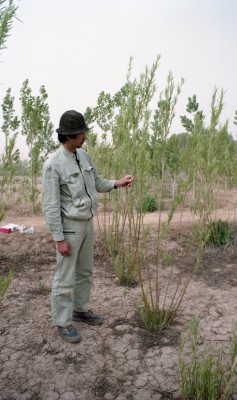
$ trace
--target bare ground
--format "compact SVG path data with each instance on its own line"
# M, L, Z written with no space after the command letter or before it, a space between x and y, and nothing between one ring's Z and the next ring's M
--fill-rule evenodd
M211 246L205 248L199 272L191 281L176 319L173 324L160 335L146 331L137 317L137 309L141 302L141 295L139 286L128 288L119 285L109 260L105 255L98 230L96 228L94 279L91 308L104 316L104 325L95 328L82 323L75 323L83 338L80 344L67 344L57 334L57 329L51 324L50 305L50 289L55 261L54 243L41 216L30 218L24 215L16 216L8 215L1 225L12 222L36 227L36 232L31 235L15 232L8 235L0 233L0 270L3 274L14 268L15 273L13 281L8 291L0 303L0 400L7 400L126 400L159 400L179 398L177 373L178 365L178 348L181 333L185 331L193 316L197 314L201 317L201 341L207 343L211 341L226 348L230 343L233 325L236 321L237 301L236 279L237 275L237 230L234 211L227 216L235 232L235 241L231 246L218 248ZM183 267L191 265L193 256L188 250L186 245L192 222L189 213L182 213L182 231L174 223L167 247L172 256L169 265L161 269L161 287L165 286L170 269L173 268L173 279L177 281ZM157 223L157 213L146 216L146 222L151 225L150 264L155 270L155 261L152 241L155 235L152 226ZM237 399L237 392L232 399Z

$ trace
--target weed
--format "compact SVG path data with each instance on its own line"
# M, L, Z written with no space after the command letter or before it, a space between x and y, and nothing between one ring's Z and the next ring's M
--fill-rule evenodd
M115 272L119 280L120 284L124 285L125 286L132 286L130 287L136 286L137 283L136 278L135 272L135 268L133 264L128 264L132 262L130 261L128 257L122 257L119 254L115 257L114 262Z
M153 212L157 210L158 209L157 202L157 200L152 196L148 195L143 199L142 204L142 212Z
M173 260L173 256L167 251L165 250L163 253L163 263L167 265L171 264L172 260Z
M13 278L14 274L15 273L11 270L8 275L8 276L5 277L1 276L0 277L0 297L2 297L4 295L8 288Z
M232 331L233 340L232 341L230 347L231 361L233 365L235 359L237 355L237 323L235 323Z
M39 283L38 281L37 288L37 292L40 294L45 295L49 293L50 293L51 289L44 284L44 283L40 281Z
M173 320L175 315L171 310L167 309L151 308L147 302L146 306L139 309L139 314L147 330L152 331L158 332L158 333L163 331L166 326L170 324Z
M1 203L0 206L0 221L4 218L5 214L8 209L8 207L6 203Z
M228 245L233 239L233 231L230 227L227 221L223 221L219 219L218 221L215 221L207 225L205 229L204 230L204 240L206 244L213 244L216 246Z
M198 317L195 317L189 327L189 335L182 337L179 352L179 379L181 398L183 400L189 400L193 399L202 400L229 400L233 392L235 381L236 351L237 353L236 338L236 330L234 334L235 347L230 348L231 362L226 368L223 358L223 351L215 352L213 345L204 347L202 351L198 348L197 340L198 342L199 325L200 321Z

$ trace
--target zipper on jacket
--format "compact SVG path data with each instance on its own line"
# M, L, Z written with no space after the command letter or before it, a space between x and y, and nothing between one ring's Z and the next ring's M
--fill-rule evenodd
M92 204L92 199L88 192L88 191L85 180L84 176L82 172L81 167L80 160L77 159L77 155L76 154L76 159L78 166L83 178L85 189L87 195L91 201L90 213L91 213L93 219Z

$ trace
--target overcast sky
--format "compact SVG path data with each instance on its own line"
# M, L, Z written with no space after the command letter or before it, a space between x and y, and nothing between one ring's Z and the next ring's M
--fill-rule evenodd
M237 64L237 0L63 0L14 0L19 7L16 15L22 22L15 20L6 49L1 55L0 74L0 101L9 86L16 100L16 112L21 116L18 99L22 82L28 78L34 95L38 95L39 87L44 84L49 95L48 102L52 121L56 130L61 114L71 108L84 112L87 106L95 107L98 95L102 90L114 94L125 82L127 69L130 56L134 57L133 77L139 76L146 66L151 66L157 55L161 55L160 65L157 76L157 95L164 88L168 74L171 70L177 83L182 76L185 81L176 112L176 117L172 130L177 133L182 131L179 116L185 113L185 107L188 97L196 94L201 109L209 116L211 97L215 86L225 89L225 104L222 121L228 119L231 132L236 139L236 128L233 124L234 113L237 108L237 84L236 80ZM27 156L27 150L21 138L18 142L23 158Z

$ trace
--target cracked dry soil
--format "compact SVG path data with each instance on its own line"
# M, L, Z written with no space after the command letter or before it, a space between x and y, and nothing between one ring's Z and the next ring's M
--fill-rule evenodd
M57 334L57 329L51 324L50 305L50 290L55 261L54 243L44 224L41 216L30 219L15 218L13 222L36 227L36 232L30 236L15 232L8 235L0 233L0 270L3 275L13 268L15 272L12 284L0 304L0 400L126 400L153 400L178 399L179 395L177 374L178 364L178 349L181 332L185 332L193 316L199 314L201 318L201 341L206 342L214 340L217 345L228 347L231 339L233 325L236 320L237 298L236 279L237 275L236 248L237 229L235 225L235 245L225 248L210 247L205 249L200 270L190 283L175 322L160 335L146 331L137 317L137 310L142 298L138 285L131 288L119 286L109 260L105 255L99 234L96 229L93 293L92 291L91 308L103 316L104 322L103 326L95 327L80 323L75 323L83 338L80 344L67 344ZM185 243L191 225L186 223L181 236L173 226L169 246L173 258L172 265L161 270L161 285L165 285L169 269L173 267L174 280L179 276L181 267L190 261L190 255L186 254ZM151 255L150 262L155 263ZM155 213L151 218L155 221ZM233 398L237 398L237 391Z

